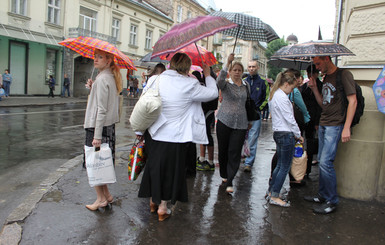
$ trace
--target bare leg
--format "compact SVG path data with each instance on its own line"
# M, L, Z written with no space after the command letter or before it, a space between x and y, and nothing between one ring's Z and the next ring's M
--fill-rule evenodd
M107 185L103 185L102 188L103 188L103 192L105 197L108 202L108 203L112 203L113 201L113 197L110 193Z
M209 162L210 160L213 164L214 158L214 146L207 146L208 156Z
M206 147L205 145L200 145L200 157L204 158L205 157L205 153Z
M97 199L96 200L92 205L86 205L86 208L93 211L97 210L99 208L107 206L108 203L104 194L104 186L96 186L95 188L94 186L97 195Z

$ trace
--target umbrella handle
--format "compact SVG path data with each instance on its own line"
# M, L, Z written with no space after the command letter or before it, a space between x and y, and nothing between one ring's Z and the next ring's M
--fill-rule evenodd
M234 42L233 52L231 53L234 53L237 41L239 32L240 30L240 26L238 26L238 30L236 35L235 44Z
M194 43L196 47L200 58L202 62L202 69L203 67L203 60L201 54L197 45L195 41Z

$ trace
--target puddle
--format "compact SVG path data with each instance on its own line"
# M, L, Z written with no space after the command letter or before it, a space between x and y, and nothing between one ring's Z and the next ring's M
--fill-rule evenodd
M42 200L44 202L60 202L62 199L62 192L58 190L54 190L50 192L45 195Z

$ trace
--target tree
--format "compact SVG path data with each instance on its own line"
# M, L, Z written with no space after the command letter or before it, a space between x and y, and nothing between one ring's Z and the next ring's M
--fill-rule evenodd
M283 47L288 45L288 44L284 39L284 37L280 38L282 39L277 39L272 41L269 43L267 48L265 54L268 59L270 59L273 54L278 50ZM268 77L273 79L275 82L276 77L278 74L278 73L282 71L282 68L278 68L269 64L268 65Z

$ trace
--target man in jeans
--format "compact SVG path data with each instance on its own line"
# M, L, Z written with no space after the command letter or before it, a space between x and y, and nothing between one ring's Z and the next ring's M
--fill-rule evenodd
M317 69L326 75L323 81L322 96L318 90L315 79L311 77L308 85L313 92L318 103L322 108L319 127L319 156L320 160L319 167L319 190L317 196L304 196L305 200L323 204L313 209L314 213L327 214L336 210L338 202L336 175L333 163L335 158L338 145L341 138L343 142L349 142L351 133L350 128L352 120L356 110L357 102L354 78L351 72L347 70L343 70L341 76L341 80L348 103L347 109L343 108L343 100L342 95L337 86L337 72L338 68L332 62L330 56L321 56L313 58L313 62Z
M248 62L248 67L249 75L243 80L249 83L251 92L251 99L253 99L258 109L259 116L261 116L261 112L268 103L269 93L269 86L267 81L259 76L258 73L259 66L258 65L257 60L252 60ZM261 123L261 118L256 121L252 121L252 126L249 130L248 135L248 139L250 150L250 156L246 157L245 163L244 172L250 172L255 160L256 153L257 149L258 138L260 133Z

